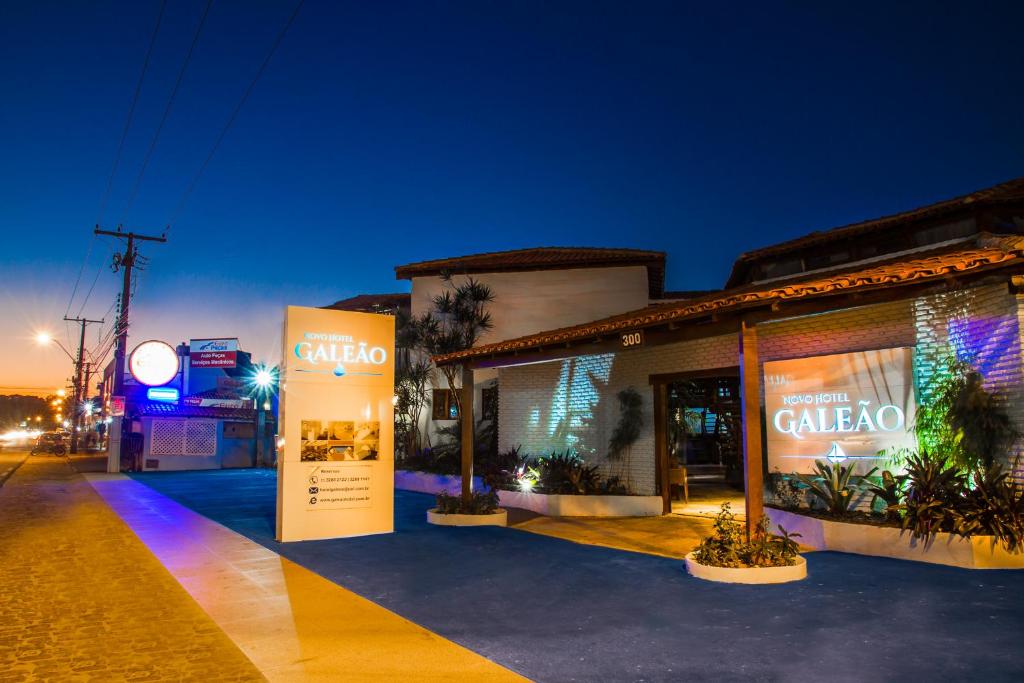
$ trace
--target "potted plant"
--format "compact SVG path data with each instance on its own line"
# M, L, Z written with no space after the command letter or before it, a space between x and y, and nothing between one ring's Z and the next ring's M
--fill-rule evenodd
M768 519L762 516L748 541L743 525L736 521L728 502L725 502L715 520L713 534L703 539L698 547L686 556L685 560L687 572L697 578L719 582L753 584L783 583L804 579L807 574L805 559L798 554L799 546L795 539L801 535L790 533L780 526L778 534L770 533Z
M452 495L446 492L440 492L436 497L437 507L427 511L427 520L429 524L452 526L507 526L507 514L506 510L498 508L498 492L493 488L487 491L474 491L469 501L464 501L461 496Z

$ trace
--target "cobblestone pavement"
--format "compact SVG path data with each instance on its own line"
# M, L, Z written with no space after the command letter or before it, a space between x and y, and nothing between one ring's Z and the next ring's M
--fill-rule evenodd
M265 680L254 666L205 613L65 459L33 455L0 487L0 683L31 681L252 681Z

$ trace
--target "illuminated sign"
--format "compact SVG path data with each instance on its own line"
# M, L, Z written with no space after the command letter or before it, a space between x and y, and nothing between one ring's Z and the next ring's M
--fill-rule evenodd
M147 391L147 396L148 400L171 403L177 403L179 399L179 389L168 387L150 387Z
M916 409L913 384L912 348L894 348L764 363L766 423L769 471L812 473L815 460L824 459L845 465L860 462L865 466L859 472L884 464L885 456L878 453L896 448L914 448L915 442L911 429Z
M237 338L225 338L221 339L192 339L189 344L190 368L233 368L237 366L237 360L238 342Z
M159 386L167 383L174 379L179 370L179 358L174 348L164 342L153 340L140 343L132 352L129 358L129 369L131 374L139 383L149 386Z
M352 335L321 332L303 332L301 341L294 343L293 351L295 358L301 361L307 366L324 366L322 367L296 367L297 372L328 374L338 377L349 375L361 375L378 376L382 374L380 367L386 363L389 355L387 349L381 346L372 346L366 341L361 339L357 341Z
M394 342L395 320L393 316L291 306L286 310L282 364L280 368L280 402L276 538L280 541L298 541L393 532L394 478Z

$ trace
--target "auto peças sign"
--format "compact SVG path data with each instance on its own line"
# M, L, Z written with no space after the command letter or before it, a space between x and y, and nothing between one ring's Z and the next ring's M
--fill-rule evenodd
M190 368L234 368L237 364L238 338L221 338L219 339L191 339L189 346Z

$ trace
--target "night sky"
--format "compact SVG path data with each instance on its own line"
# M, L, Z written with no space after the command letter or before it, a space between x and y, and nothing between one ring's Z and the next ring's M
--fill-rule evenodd
M665 250L669 256L667 287L677 289L721 287L736 253L817 230L903 210L1024 175L1024 52L1021 48L1024 3L824 3L486 2L344 3L308 0L162 245L142 247L150 262L138 285L131 343L154 337L173 343L196 336L236 336L259 360L276 360L283 304L322 305L360 292L407 291L409 283L394 281L393 266L423 259L532 246L619 246ZM96 223L160 233L294 6L292 0L215 1L133 204L127 201L207 0L170 0L106 208L99 208L160 2L4 2L0 12L0 226L4 240L0 258L0 391L58 385L70 370L62 353L33 345L33 331L48 328L66 343L64 313L103 317L120 285L108 267L113 241L96 238L73 304L67 306ZM102 268L91 298L83 296Z

